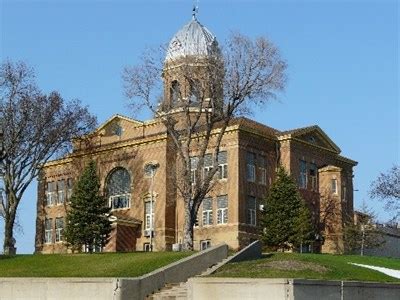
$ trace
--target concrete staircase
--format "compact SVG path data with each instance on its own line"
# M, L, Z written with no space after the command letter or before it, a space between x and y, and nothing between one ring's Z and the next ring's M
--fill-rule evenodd
M186 300L188 297L187 282L180 282L182 283L178 283L166 284L162 289L155 293L145 298L147 300Z
M145 298L147 300L184 300L188 299L188 285L187 280L186 282L174 283L170 283L166 284L163 288ZM223 265L228 261L229 261L230 257L229 257L210 267L199 275L197 276L206 276L212 274L216 270Z

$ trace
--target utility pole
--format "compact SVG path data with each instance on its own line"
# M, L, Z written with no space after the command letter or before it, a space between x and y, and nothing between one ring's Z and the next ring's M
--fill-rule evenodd
M154 179L156 172L157 168L159 167L159 163L149 163L145 165L145 171L150 172L151 176L150 193L150 251L153 251L153 243L154 225L153 215L154 195Z
M361 256L365 255L364 254L364 250L365 238L365 225L363 224L361 224L362 237L361 244Z

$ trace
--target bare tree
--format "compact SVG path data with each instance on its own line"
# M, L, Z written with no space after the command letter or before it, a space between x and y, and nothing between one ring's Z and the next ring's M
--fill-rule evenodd
M221 142L227 128L239 115L248 114L255 105L261 105L276 97L276 92L283 91L286 80L285 71L287 65L281 57L277 48L267 38L261 37L254 40L237 33L231 35L222 51L216 55L205 57L187 56L164 60L165 52L149 51L143 56L139 65L125 68L123 75L125 91L134 108L145 107L151 110L156 118L165 125L168 135L172 140L177 155L176 180L176 188L185 205L185 219L183 249L193 250L193 229L201 203L213 186L218 169ZM180 85L169 85L168 78L179 73ZM213 164L204 171L205 161L211 159ZM164 81L164 93L161 92L163 85L161 73Z
M376 217L376 213L369 207L365 201L363 201L362 205L355 213L356 218L350 223L345 224L343 234L344 232L344 240L346 244L346 250L351 253L355 253L359 252L362 257L366 251L365 250L369 249L378 248L384 245L385 241L384 237L382 232L377 225Z
M394 218L397 219L400 215L400 166L394 165L390 170L385 173L381 173L379 177L371 184L370 194L372 198L376 198L381 199L386 201L386 209L394 214Z
M2 148L0 164L0 170L3 175L5 196L0 202L0 210L3 216L5 225L4 246L4 253L8 253L14 246L13 233L17 208L27 187L38 175L39 170L42 165L51 159L64 154L70 150L71 142L73 138L87 133L95 127L96 120L88 111L86 107L82 107L79 101L66 101L56 92L52 92L48 95L43 94L38 88L34 80L34 71L22 62L14 63L8 61L1 64L0 69L0 116L2 131Z

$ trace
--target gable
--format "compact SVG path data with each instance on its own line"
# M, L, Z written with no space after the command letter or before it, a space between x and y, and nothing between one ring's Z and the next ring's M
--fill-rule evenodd
M73 140L73 145L74 151L84 150L91 147L97 147L102 145L109 144L122 141L139 135L140 129L139 127L143 125L143 123L120 115L115 115L112 117L90 134Z
M321 134L322 130L318 130L316 129L311 131L304 134L302 134L296 137L298 139L311 144L339 153L340 153L340 150L338 146L325 134Z
M109 119L98 128L98 129L94 132L103 136L121 136L125 130L126 131L129 128L137 127L138 126L143 125L143 123L139 121L126 117L116 114L118 115L115 115Z
M278 139L292 139L296 140L320 147L339 154L341 151L340 149L329 137L319 126L315 125L313 126L307 127L281 132Z

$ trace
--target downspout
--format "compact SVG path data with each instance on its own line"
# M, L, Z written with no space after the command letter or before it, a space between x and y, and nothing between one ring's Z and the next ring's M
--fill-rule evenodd
M277 141L275 142L275 146L276 162L276 169L280 166L281 162L280 144L280 143L281 142Z

